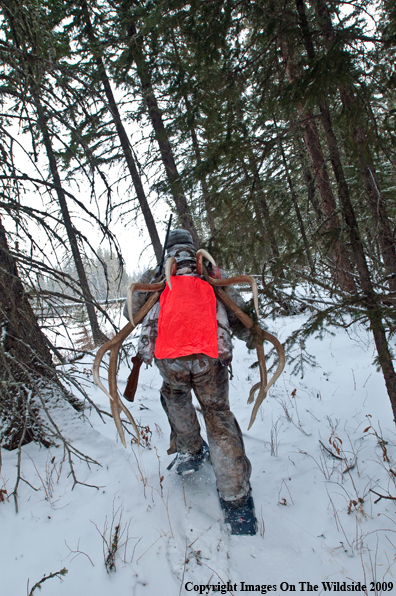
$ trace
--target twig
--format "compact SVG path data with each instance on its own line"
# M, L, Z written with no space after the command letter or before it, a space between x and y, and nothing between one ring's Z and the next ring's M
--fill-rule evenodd
M78 554L82 554L84 555L88 558L92 565L93 567L94 565L94 564L88 554L84 552L79 550L79 543L78 541L77 550L73 550L70 548L65 539L65 543L67 547L70 551L72 553L76 553L76 556L80 555ZM72 557L74 558L70 560L72 560L76 557Z
M217 572L208 565L207 564L202 562L203 566L204 565L210 570L217 575L217 576L225 586L225 582ZM230 589L229 591L231 595L232 596L234 596L234 594Z
M55 429L56 431L56 437L62 441L64 446L64 450L67 452L70 469L69 475L71 474L73 478L74 483L73 484L72 491L76 485L79 484L99 490L102 486L91 485L78 481L74 469L73 462L71 457L72 453L78 457L81 460L86 462L89 467L90 462L91 464L95 464L101 467L101 464L92 458L81 452L70 444L63 436L60 430L50 414L48 409L42 396L39 395L40 400L43 408L49 420Z
M341 457L337 455L325 446L321 440L319 440L319 442L323 449L329 453L332 457L339 460L344 461L344 458Z
M392 497L391 495L382 495L378 493L372 489L369 489L369 491L377 495L379 498L374 501L374 505L375 504L381 500L382 498L396 501L396 497Z
M345 474L351 470L353 470L355 468L356 464L356 462L354 462L343 471L343 474Z
M27 424L29 408L29 403L32 396L32 392L31 391L27 399L26 406L23 431L19 442L18 449L17 474L17 478L13 493L11 493L14 497L14 501L16 513L18 513L18 502L17 498L18 490L19 483L21 479L21 465L22 447L27 429Z
M22 477L19 479L24 482L31 488L36 492L37 492L41 489L37 488L36 488L25 479Z
M37 467L34 461L30 455L24 450L23 449L24 452L28 457L31 461L41 482L45 492L46 498L52 507L50 496L45 483L39 472ZM23 478L20 479L24 481L35 490L37 491L40 489L35 489L32 485Z
M167 535L167 533L163 533L144 551L136 561L137 564L138 562L159 540Z

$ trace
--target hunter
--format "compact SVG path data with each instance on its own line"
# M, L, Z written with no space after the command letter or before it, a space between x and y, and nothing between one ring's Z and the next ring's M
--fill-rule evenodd
M246 455L241 431L238 423L230 409L228 395L228 367L232 359L232 334L246 342L248 348L254 348L254 339L251 333L230 310L217 299L213 289L197 271L196 253L190 233L182 228L170 232L166 245L166 260L174 256L177 266L172 277L172 289L167 285L160 299L144 318L138 346L138 355L143 363L150 364L154 360L163 379L161 391L161 403L167 415L171 430L169 454L177 454L168 469L174 466L178 474L185 475L197 471L209 457L215 473L221 506L233 534L255 534L257 525L250 485L251 465ZM203 440L195 408L192 402L192 389L198 399L206 426L208 444ZM149 298L149 292L137 291L133 293L132 312L137 313ZM241 296L231 285L224 290L243 312L247 306ZM154 281L152 271L146 271L138 282L150 283ZM128 319L128 307L125 303L124 314ZM221 278L226 277L225 273L220 271ZM209 271L210 275L216 275L215 271Z

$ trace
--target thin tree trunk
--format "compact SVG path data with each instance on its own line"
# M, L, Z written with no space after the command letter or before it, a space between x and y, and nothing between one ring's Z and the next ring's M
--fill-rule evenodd
M268 263L273 277L284 277L284 273L283 268L279 268L277 265L280 255L272 227L272 219L270 215L265 193L256 163L255 162L253 152L249 152L249 169L242 159L242 166L247 183L253 187L252 197L252 201L259 231L262 237L262 242L265 249L265 255L266 261L263 266L265 270ZM269 236L270 242L266 241Z
M382 370L391 404L395 423L396 423L396 377L388 344L385 330L381 316L381 306L378 302L376 295L373 288L356 219L352 205L348 194L344 194L340 196L343 203L343 211L349 234L351 247L353 252L361 286L364 294L363 303L366 309L377 350L379 362Z
M254 204L260 208L260 220L264 219L265 227L265 237L268 238L272 254L272 259L274 264L279 260L280 254L275 235L274 226L266 196L266 193L262 183L259 170L256 161L248 131L243 119L243 114L241 109L237 107L237 115L241 132L246 146L250 169L253 176L254 186L257 191L257 197ZM278 275L283 275L283 272L277 271ZM256 208L256 213L258 212Z
M151 75L144 56L141 39L137 34L136 28L134 23L130 23L127 32L131 56L136 65L138 75L141 83L144 99L159 147L162 160L179 217L183 227L191 233L195 246L198 247L200 242L183 189L181 179L177 169L172 149L162 117L162 114L158 105L151 82Z
M252 202L254 207L254 211L258 227L258 230L261 235L264 240L267 236L267 232L265 224L263 220L262 213L258 200L254 193L252 193ZM244 160L242 158L241 163L242 167L245 177L247 185L252 186L251 171L249 174L249 169ZM265 249L266 259L270 260L274 258L274 255L272 251L268 250L268 243L263 242ZM253 183L255 186L255 182L253 179Z
M284 151L282 141L279 137L279 145L282 157L284 167L289 188L294 208L296 212L297 219L299 224L300 231L304 246L307 258L308 263L312 274L314 273L314 266L307 237L306 235L304 223L298 203L297 197L295 193L290 175L286 158Z
M208 188L205 176L201 173L199 173L198 178L200 182L203 196L207 220L212 238L215 238L216 230ZM194 118L192 114L187 95L184 93L185 106L186 104L187 119L191 135L192 143L196 159L197 166L200 167L202 162L199 145L194 125Z
M37 95L33 92L34 99L38 117L38 125L40 129L46 151L52 178L55 186L64 224L65 226L78 276L79 282L84 298L94 342L100 342L107 341L107 337L100 330L91 293L82 260L75 231L71 221L66 199L59 174L55 155L52 146L51 138L48 130L47 119Z
M124 155L133 183L139 203L158 263L162 255L162 247L154 219L143 188L142 182L133 157L129 139L122 122L121 118L111 87L102 58L95 49L98 46L90 19L88 8L86 1L82 0L81 5L85 21L85 28L91 47L98 70L99 76L105 92L111 114L114 122Z
M179 69L181 80L181 88L186 110L186 118L188 127L190 131L193 149L195 154L196 161L198 168L202 165L201 153L195 127L195 120L194 115L185 87L185 73L180 56L173 30L172 31L172 41L176 57L179 65ZM208 188L205 175L200 172L198 176L201 186L207 219L212 239L215 239L216 229Z
M306 151L304 151L304 147L299 132L295 132L294 139L296 152L299 156L301 165L303 172L304 181L307 189L307 202L308 206L311 205L315 213L316 221L319 225L323 220L323 213L321 210L319 202L316 196L315 185L315 181L311 171L311 166L307 165L306 160Z
M387 212L386 203L381 192L377 176L368 149L364 151L363 147L367 139L367 135L362 127L355 127L352 132L355 148L359 150L358 155L360 168L364 182L366 199L370 209L375 228L378 232L378 240L389 286L390 291L396 292L396 262L395 243L389 219ZM344 98L343 103L345 107L348 107Z
M266 232L269 239L274 261L277 261L280 256L279 250L275 236L273 223L268 204L265 191L263 186L258 168L252 152L251 147L248 147L248 154L249 164L253 175L258 194L258 201L264 220L266 228Z

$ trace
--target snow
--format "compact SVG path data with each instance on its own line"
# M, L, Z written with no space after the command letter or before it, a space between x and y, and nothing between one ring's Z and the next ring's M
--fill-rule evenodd
M166 469L173 457L166 454L170 429L158 398L161 379L156 367L142 368L136 402L128 405L138 424L149 427L149 448L127 442L129 448L123 449L112 420L105 416L105 424L92 407L82 417L64 403L50 410L65 436L79 450L100 464L88 464L73 457L77 479L82 483L75 486L61 446L45 449L29 443L22 450L22 471L25 482L20 482L17 515L12 497L0 503L0 586L2 595L27 594L42 577L66 568L69 572L61 578L53 577L41 584L41 595L123 595L174 596L181 594L213 593L213 588L229 583L227 594L244 593L243 586L252 585L256 593L282 594L290 591L323 593L323 582L341 582L354 586L360 581L370 593L371 582L387 582L372 594L387 590L394 581L396 548L395 500L378 498L370 489L382 495L396 496L394 476L396 453L395 429L382 375L373 366L374 347L370 334L356 325L346 330L334 329L321 340L312 336L307 342L308 351L315 356L317 367L305 369L303 378L292 376L289 364L263 404L251 431L247 431L252 406L246 403L250 387L258 381L258 369L249 369L257 357L236 339L229 401L242 429L246 450L252 465L251 483L260 530L255 537L230 536L223 524L211 466L208 462L199 473L183 478ZM2 450L0 488L11 494L16 480L17 453ZM269 328L282 342L305 320L303 315L270 321ZM107 542L110 546L117 524L120 528L119 547L115 557L115 571L106 572ZM110 411L106 395L87 382L90 397L102 410ZM122 365L118 375L121 394L129 371ZM90 367L93 359L88 357L77 365L82 370Z

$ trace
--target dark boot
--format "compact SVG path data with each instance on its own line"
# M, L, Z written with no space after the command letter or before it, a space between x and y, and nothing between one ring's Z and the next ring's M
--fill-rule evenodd
M255 515L253 499L251 495L251 490L248 494L240 499L233 501L226 501L220 497L220 504L224 513L225 522L230 528L232 535L255 535L257 531L257 520Z
M203 444L202 449L198 452L194 454L185 453L187 454L178 453L176 457L167 468L169 471L176 464L176 472L181 475L186 475L190 474L199 470L209 458L209 448L206 442L203 439Z

